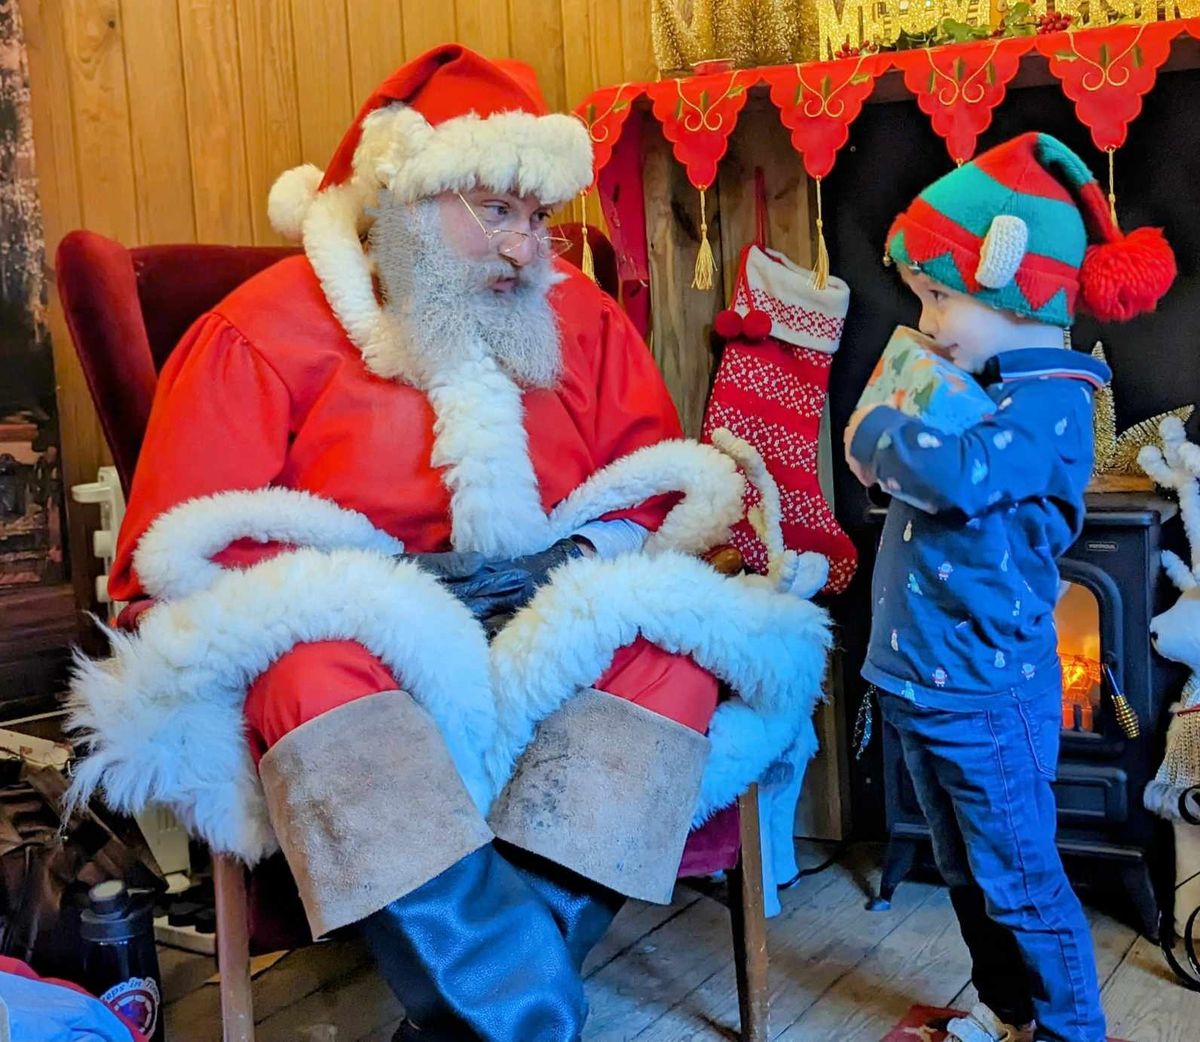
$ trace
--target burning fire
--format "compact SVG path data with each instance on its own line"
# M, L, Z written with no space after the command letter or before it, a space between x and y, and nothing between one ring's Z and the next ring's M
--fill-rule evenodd
M1092 730L1094 721L1094 709L1101 681L1100 661L1092 657L1060 651L1063 681L1063 705L1062 710L1063 728L1073 730Z
M1096 725L1095 715L1099 705L1101 680L1099 618L1099 607L1094 595L1084 587L1071 583L1057 605L1056 614L1063 682L1062 724L1066 730L1092 731Z

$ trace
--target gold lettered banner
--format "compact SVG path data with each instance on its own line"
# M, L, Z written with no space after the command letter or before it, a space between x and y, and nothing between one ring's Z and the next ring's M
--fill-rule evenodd
M802 6L809 3L815 6L819 60L833 60L844 47L855 49L867 44L890 46L903 34L914 36L931 35L947 20L974 27L1001 25L1012 3L1007 0L801 0ZM1106 26L1115 22L1151 22L1200 16L1200 0L1029 0L1029 25L1031 34L1040 16L1050 13L1070 15L1073 29Z
M1034 18L1048 12L1072 16L1072 29L1104 26L1121 21L1145 23L1200 16L1200 0L1091 0L1032 0L1031 5ZM1000 2L993 5L1002 14L1004 4Z
M903 33L915 36L929 34L948 19L970 26L984 26L992 23L991 0L813 0L816 8L820 60L832 60L843 47L857 48L866 43L890 45Z

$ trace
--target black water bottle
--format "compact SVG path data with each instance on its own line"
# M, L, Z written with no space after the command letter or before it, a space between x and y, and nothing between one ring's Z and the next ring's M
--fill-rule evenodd
M160 974L153 935L152 902L135 899L117 879L95 885L89 893L89 906L81 913L80 932L85 945L84 962L85 986L111 1009L125 1017L152 1042L164 1042Z

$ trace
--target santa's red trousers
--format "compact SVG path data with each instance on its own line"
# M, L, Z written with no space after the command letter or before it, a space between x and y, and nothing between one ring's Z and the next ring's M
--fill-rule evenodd
M311 719L362 697L405 687L404 678L394 676L381 661L355 641L322 641L298 644L260 675L249 690L244 709L250 743L255 762L282 737ZM592 684L597 689L625 699L705 734L717 704L718 688L716 679L686 656L669 653L641 638L618 650L609 668Z

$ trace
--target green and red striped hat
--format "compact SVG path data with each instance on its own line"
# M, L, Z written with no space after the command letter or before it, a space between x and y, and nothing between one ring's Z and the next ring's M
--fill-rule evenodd
M994 306L1053 325L1070 327L1078 304L1101 320L1124 320L1153 309L1177 275L1174 255L1160 229L1143 228L1123 236L1108 201L1085 162L1061 142L1046 134L1028 133L1001 144L934 182L894 221L887 240L887 259L922 271L936 281Z

